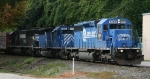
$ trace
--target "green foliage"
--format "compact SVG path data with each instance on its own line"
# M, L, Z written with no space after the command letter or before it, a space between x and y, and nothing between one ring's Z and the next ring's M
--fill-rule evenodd
M11 62L10 60L8 64L11 65L16 63L18 61L14 60L11 60Z
M27 71L23 71L26 73L36 75L41 77L42 76L53 76L57 75L60 71L62 67L65 68L66 66L66 65L58 61L57 62L53 62L52 64L52 62L44 65L42 66L40 66L32 70Z
M32 56L32 58L27 59L23 62L26 64L29 64L33 62L35 60Z
M25 14L25 6L26 0L1 0L0 3L0 31L9 31L9 32L16 29L18 27L20 27L23 22L23 17L24 19L26 15Z
M59 72L59 67L64 67L65 65L59 62L54 62L56 63L50 63L46 65L42 66L38 68L38 71L40 71L39 75L54 75Z
M141 30L142 26L142 13L145 13L150 12L150 1L148 0L125 0L27 0L26 3L26 12L27 18L23 18L23 22L22 27L23 29L27 28L38 27L47 27L56 26L64 24L69 24L71 25L77 22L82 21L99 19L108 17L112 17L121 16L125 18L127 18L132 22L134 26L133 29L137 30L139 33L140 36L142 34ZM4 4L8 2L13 8L13 5L16 3L12 3L16 1L16 0L12 1L14 0L1 0L0 2L1 6L6 5ZM20 24L19 19L18 19L14 21L18 23L16 24ZM22 0L18 0L18 2ZM1 11L0 13L1 15Z

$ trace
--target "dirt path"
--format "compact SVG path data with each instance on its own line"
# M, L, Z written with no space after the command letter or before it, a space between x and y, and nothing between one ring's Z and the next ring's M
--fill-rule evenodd
M43 78L35 78L26 76L22 76L17 74L5 73L0 73L0 79L45 79Z

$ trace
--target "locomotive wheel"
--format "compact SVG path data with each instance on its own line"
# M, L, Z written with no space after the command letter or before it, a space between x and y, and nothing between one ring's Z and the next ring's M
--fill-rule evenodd
M114 65L120 65L115 61L114 61Z
M104 58L101 59L101 60L103 64L105 63Z
M105 57L106 58L102 58L102 63L104 64L108 64L108 59Z
M31 49L27 49L29 50L26 50L26 54L29 55L34 56L33 51Z
M8 55L10 54L9 51L4 51L5 54Z
M67 59L69 59L70 61L71 57L69 50L67 53Z
M21 49L21 54L22 56L26 55L26 49Z
M109 64L113 64L114 62L110 59L108 59L108 62Z
M35 51L31 52L31 54L34 58L35 56L35 52L33 52Z
M32 56L36 57L41 56L41 50L35 50L32 54Z

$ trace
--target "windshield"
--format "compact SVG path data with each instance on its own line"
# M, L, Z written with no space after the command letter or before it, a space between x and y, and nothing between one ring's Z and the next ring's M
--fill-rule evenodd
M132 29L132 27L129 23L127 26L128 29Z
M118 27L118 29L125 29L125 24L119 24Z
M110 29L125 29L125 24L110 24Z
M62 30L62 34L73 34L73 30Z
M117 24L110 24L110 29L117 29Z

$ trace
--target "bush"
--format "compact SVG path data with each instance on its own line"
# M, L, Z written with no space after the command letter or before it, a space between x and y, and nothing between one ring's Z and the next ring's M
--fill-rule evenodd
M29 64L33 62L35 60L32 56L32 58L27 59L23 62L26 64Z

